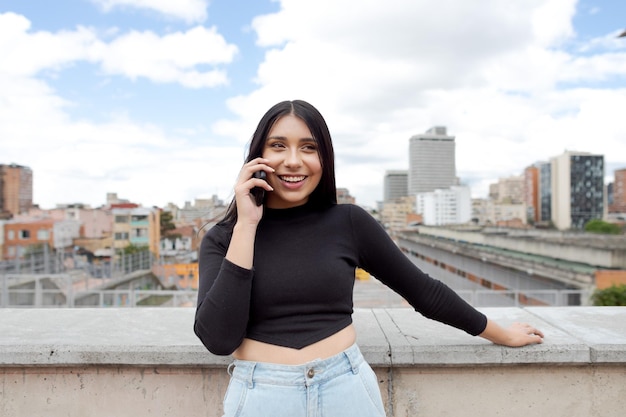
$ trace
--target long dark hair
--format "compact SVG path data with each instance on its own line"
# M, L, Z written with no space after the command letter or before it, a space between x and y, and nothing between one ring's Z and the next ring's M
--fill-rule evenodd
M321 113L313 106L307 102L300 100L280 102L269 109L261 119L252 137L245 163L262 156L267 136L277 120L286 115L293 115L302 119L310 131L318 146L318 152L322 167L322 176L319 184L309 197L309 203L321 208L337 204L334 164L334 152L330 133L327 125ZM237 220L237 210L234 196L221 223L233 226Z

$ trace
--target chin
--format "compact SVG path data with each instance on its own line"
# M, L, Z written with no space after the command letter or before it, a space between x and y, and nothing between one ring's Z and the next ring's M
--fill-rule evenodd
M308 196L301 197L291 196L292 197L282 198L283 197L278 198L268 201L268 207L284 208L295 207L295 206L304 205L308 200Z

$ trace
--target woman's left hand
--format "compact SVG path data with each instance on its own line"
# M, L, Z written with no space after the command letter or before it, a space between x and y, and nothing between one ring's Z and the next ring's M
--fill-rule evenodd
M538 343L542 343L544 335L540 330L529 324L516 322L511 325L506 329L509 333L509 343L506 345L514 347Z
M491 320L488 320L486 329L480 335L480 336L493 342L494 343L511 347L519 347L534 344L542 343L544 336L543 332L530 324L517 322L512 324L507 328L503 328Z

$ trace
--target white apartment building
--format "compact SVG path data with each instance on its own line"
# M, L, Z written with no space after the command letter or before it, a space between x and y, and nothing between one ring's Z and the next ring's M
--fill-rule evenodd
M466 223L470 221L472 212L471 192L469 187L463 186L453 186L447 189L437 189L431 192L418 193L416 197L416 212L423 215L423 224L435 226Z
M409 195L426 192L431 192L437 189L446 189L457 184L455 158L455 137L447 135L446 127L438 126L430 129L425 133L411 137L409 143L409 162L408 189Z

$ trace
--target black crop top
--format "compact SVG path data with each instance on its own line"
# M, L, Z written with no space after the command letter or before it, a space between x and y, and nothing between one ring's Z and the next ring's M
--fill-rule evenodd
M208 231L202 241L199 260L200 281L194 331L210 352L220 355L229 355L240 345L244 337L272 344L299 349L321 340L348 326L352 321L355 268L361 267L402 296L418 311L425 316L461 329L472 335L480 334L486 327L487 318L468 304L447 286L423 273L406 257L375 219L366 211L355 205L334 205L323 210L307 205L286 209L266 209L257 229L254 259L252 270L242 268L225 259L233 229L219 223Z

